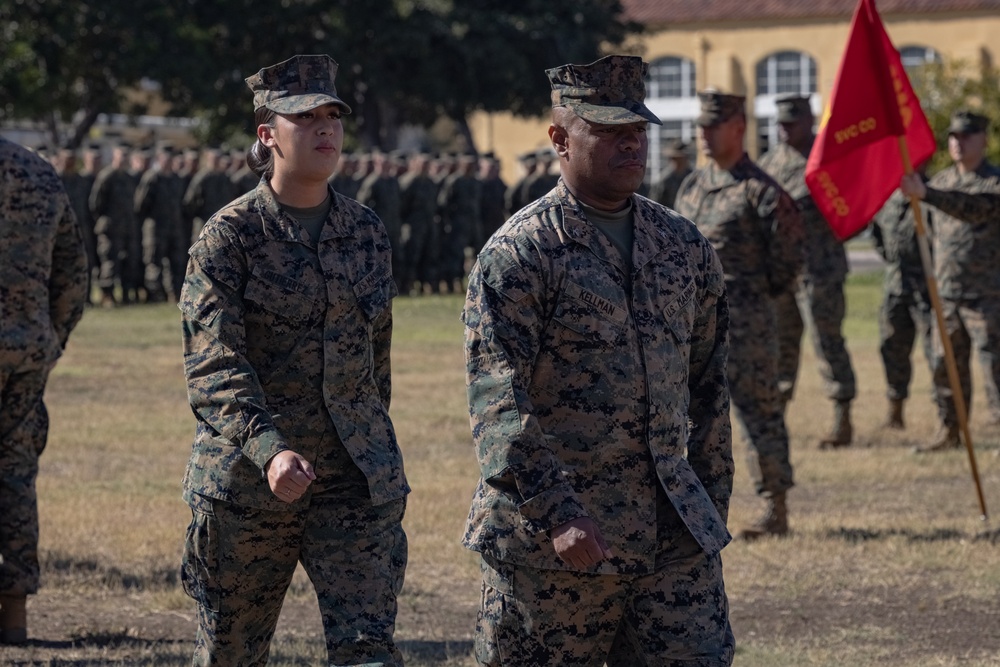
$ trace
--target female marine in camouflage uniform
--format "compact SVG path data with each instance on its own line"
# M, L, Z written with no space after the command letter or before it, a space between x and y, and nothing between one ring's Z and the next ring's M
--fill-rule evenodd
M183 315L185 368L197 432L184 483L184 496L192 509L183 562L183 584L200 609L195 664L264 665L286 590L299 561L315 586L324 624L330 665L402 665L393 640L396 599L402 584L408 546L401 524L408 487L388 410L390 395L391 300L396 293L391 271L389 238L374 212L333 191L327 184L340 156L343 134L340 116L351 109L337 96L333 81L338 65L327 56L297 56L246 79L255 96L257 137L247 162L263 179L258 186L212 216L192 249L180 305Z

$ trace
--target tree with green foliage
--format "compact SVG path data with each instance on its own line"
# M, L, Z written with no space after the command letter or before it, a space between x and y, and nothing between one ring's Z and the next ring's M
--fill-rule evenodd
M521 115L535 115L547 108L549 91L542 69L566 63L595 61L608 46L619 45L641 26L623 21L620 0L476 0L291 0L265 5L249 0L219 0L164 3L160 0L6 0L0 8L0 121L21 118L43 119L56 143L77 146L100 113L143 113L142 102L125 95L145 81L154 81L173 115L198 117L202 141L239 143L253 136L244 77L297 53L328 53L342 64L336 84L354 110L348 142L387 149L395 147L395 129L405 123L426 126L445 115L467 131L466 118L471 112L508 110ZM66 137L58 130L70 126Z
M1000 164L1000 69L994 66L974 66L965 61L958 60L941 63L927 63L909 72L914 89L937 140L938 148L929 165L928 172L932 174L952 164L948 151L948 130L951 114L960 109L970 109L990 119L987 147L987 158L994 164Z

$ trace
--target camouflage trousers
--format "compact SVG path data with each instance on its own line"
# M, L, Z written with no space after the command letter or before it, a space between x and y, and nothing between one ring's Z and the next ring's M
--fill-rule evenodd
M778 386L778 340L772 299L766 295L755 292L748 287L727 281L730 300L730 353L727 373L730 386L731 402L739 429L748 446L747 459L750 476L758 494L768 497L781 493L793 486L793 474L789 453L789 439L785 423L783 405Z
M179 296L186 272L187 254L188 247L182 243L180 226L178 222L174 228L167 228L164 223L148 218L143 223L142 236L144 275L144 285L149 301L164 301L169 293L176 300ZM169 278L164 278L165 267Z
M719 554L711 556L701 552L672 562L652 574L641 576L618 576L538 569L499 561L485 555L482 560L483 579L481 605L476 628L475 651L478 664L488 667L602 667L725 667L732 664L735 648Z
M775 298L775 303L779 348L779 387L785 404L793 397L799 367L801 339L805 328L809 330L826 396L833 401L852 401L856 394L855 376L842 332L842 325L846 312L843 281L816 281L805 277L800 279L795 292L786 292Z
M981 367L990 423L1000 423L1000 318L1000 295L975 299L954 300L942 298L942 307L946 330L951 342L965 402L971 415L972 387L970 368L971 352L974 344ZM957 425L958 421L938 327L935 322L932 328L935 354L933 380L941 421L948 426Z
M931 324L933 318L931 306L927 296L918 292L909 292L901 294L885 293L880 312L879 330L880 340L880 352L885 372L888 398L894 400L906 400L909 396L909 387L912 379L913 371L911 356L914 344L918 335L922 338L923 351L929 367L933 370L934 362L933 342Z
M37 593L40 581L38 554L38 541L39 535L36 486L39 458L46 445L49 422L43 396L48 374L48 369L19 372L10 372L0 367L0 557L0 595L25 595Z
M186 593L198 602L198 626L193 665L265 665L283 601L297 564L301 562L316 591L323 622L330 665L403 666L401 655L393 640L398 595L402 587L407 556L407 542L401 524L405 506L405 498L373 507L368 500L315 495L305 508L274 513L198 496L192 504L192 521L188 529L182 566L182 579Z

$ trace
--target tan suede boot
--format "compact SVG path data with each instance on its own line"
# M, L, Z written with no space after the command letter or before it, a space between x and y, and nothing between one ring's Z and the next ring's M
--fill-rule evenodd
M7 644L24 644L27 640L26 617L26 596L0 596L0 643Z
M895 430L903 430L905 427L903 416L903 399L890 399L886 422L884 423L885 428Z
M767 506L764 513L752 524L744 528L738 533L737 538L746 541L753 541L768 536L782 536L788 534L788 526L786 498L784 493L779 493L767 499Z
M819 448L823 450L850 446L853 436L853 430L850 419L850 401L839 401L835 403L834 422L831 432L820 441Z
M917 453L929 453L962 448L958 425L948 426L942 425L929 444L917 446L914 450Z

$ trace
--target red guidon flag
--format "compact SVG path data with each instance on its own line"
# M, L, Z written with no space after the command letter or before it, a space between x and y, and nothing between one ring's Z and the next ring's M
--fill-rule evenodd
M815 202L840 240L848 239L863 229L898 186L904 172L898 137L905 136L913 164L920 164L934 153L936 147L933 134L902 66L899 54L891 42L876 10L874 0L859 0L853 18L846 49L805 170L805 180Z

